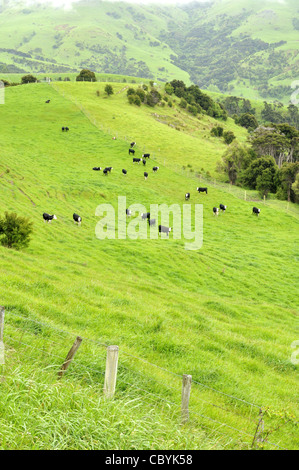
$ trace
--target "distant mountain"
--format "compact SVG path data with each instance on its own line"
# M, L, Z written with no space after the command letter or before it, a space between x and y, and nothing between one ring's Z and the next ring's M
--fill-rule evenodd
M204 89L255 98L276 99L287 102L292 92L290 84L299 77L299 20L297 0L274 1L242 0L217 0L205 3L192 3L182 6L139 5L120 2L104 2L97 0L74 2L72 9L56 8L49 5L5 2L0 12L0 72L69 72L89 68L97 72L116 73L165 81L177 78L188 84L195 83Z

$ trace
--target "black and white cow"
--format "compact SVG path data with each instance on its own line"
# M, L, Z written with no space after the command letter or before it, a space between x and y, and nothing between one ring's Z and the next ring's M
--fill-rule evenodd
M159 167L155 166L154 168L153 166L153 171L156 172L159 170Z
M259 208L255 207L253 207L253 214L257 214L255 215L259 216L260 210Z
M146 213L141 213L142 220L150 219L150 213L148 212Z
M145 172L144 173L145 181L148 177L148 173L146 172Z
M50 103L50 99L45 102L46 103Z
M73 216L74 223L78 223L76 224L81 225L82 219L78 214L74 213Z
M50 215L46 213L43 213L43 217L45 224L46 222L51 223L52 220L57 220L57 219L56 215L52 214L54 215Z
M224 212L225 212L225 211L227 207L226 205L220 204L219 206L221 211Z
M129 150L129 155L132 154L134 155L135 154L135 150L131 148Z
M93 167L93 170L96 171L100 171L101 169L101 167Z
M129 218L132 214L132 211L128 209L126 209L126 214Z
M133 163L138 163L138 164L143 160L140 158L133 158Z
M131 142L130 145L132 149L136 144L136 142Z
M205 186L205 188L203 187L197 187L197 190L199 193L204 192L207 194L208 190Z
M111 170L114 168L112 167L106 167L104 170L104 171L107 170L107 172L111 173Z
M65 130L66 132L70 130L69 129L68 127L62 127L62 131L64 132Z
M213 214L216 216L218 216L219 210L218 208L214 207L213 208Z
M146 153L142 155L142 158L150 158L150 154L148 153Z
M190 193L186 193L185 196L185 200L189 200L190 198Z
M122 168L122 172L125 176L127 174L127 170L123 169Z
M159 225L159 232L162 233L166 233L168 236L169 234L172 229L170 227L166 227L161 225Z
M104 176L105 175L108 175L109 171L108 173L108 169L105 168L103 171Z
M155 226L156 224L156 219L152 219L148 218L148 222L149 226Z
M143 160L143 164L145 167L146 163L146 160L144 158Z

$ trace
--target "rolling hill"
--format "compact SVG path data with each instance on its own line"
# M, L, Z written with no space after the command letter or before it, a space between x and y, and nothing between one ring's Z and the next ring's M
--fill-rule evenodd
M0 214L13 211L30 218L35 226L30 246L21 252L1 247L0 302L6 309L4 336L6 361L1 377L1 448L54 449L149 449L250 448L261 408L265 419L265 448L296 448L297 366L291 361L292 345L297 336L295 324L298 313L298 209L288 210L285 204L274 201L264 205L251 194L262 210L259 218L252 215L252 203L231 186L199 178L196 171L203 167L212 173L223 150L206 132L217 122L207 116L197 120L176 107L156 109L129 106L126 95L126 84L112 83L115 93L108 98L104 92L104 83L31 84L6 88L5 105L1 105ZM118 196L126 197L127 206L140 203L149 211L151 203L184 206L186 190L191 192L192 228L195 222L195 203L203 204L203 247L194 251L185 249L186 238L120 239L117 223L115 239L98 239L95 234L99 219L97 207L104 203L118 211ZM116 344L120 347L119 375L115 400L107 403L101 396L105 351L98 346ZM190 421L184 427L178 424L182 374L191 374L193 381ZM84 345L63 381L57 382L56 371L70 346L72 335L82 335ZM142 166L133 164L128 152L130 140L135 140L137 157L145 151L152 153L147 166L149 177L145 181ZM226 126L233 129L240 141L246 138L246 132L228 119ZM227 204L227 212L214 217L211 209L220 203ZM91 169L95 166L113 166L108 177ZM50 225L43 222L43 211L58 216ZM71 218L75 211L83 217L82 227L76 226ZM197 194L199 181L208 186L208 194ZM155 174L150 170L155 163L161 169ZM61 126L69 126L69 133L61 132ZM122 175L122 168L129 170L127 176ZM127 218L127 227L134 221Z
M97 72L127 75L152 79L165 82L177 78L188 84L192 82L204 89L256 99L279 100L287 104L293 91L291 85L298 77L298 6L295 0L276 1L272 0L262 4L256 0L251 2L228 0L217 0L205 3L192 2L183 6L141 5L118 2L100 2L96 0L75 2L71 9L56 8L43 4L25 6L14 2L7 2L0 13L1 46L0 51L0 72L70 72L76 72L82 68L89 68Z

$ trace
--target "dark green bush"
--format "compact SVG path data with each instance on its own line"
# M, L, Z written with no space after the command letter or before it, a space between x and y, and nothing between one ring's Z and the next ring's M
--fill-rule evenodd
M13 248L17 250L28 246L30 241L30 236L33 230L32 229L33 224L29 219L24 217L20 217L15 213L11 213L5 212L4 218L0 217L0 242L2 246L9 248Z

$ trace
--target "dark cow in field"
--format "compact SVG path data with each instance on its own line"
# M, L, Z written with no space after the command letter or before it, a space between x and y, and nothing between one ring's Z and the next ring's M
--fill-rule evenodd
M144 158L143 160L143 164L145 167L146 163L146 160Z
M132 214L132 211L128 209L126 209L126 214L129 218Z
M136 144L136 142L131 142L130 145L132 149Z
M159 170L159 167L155 166L154 168L153 166L153 171L156 172Z
M45 101L45 103L50 103L50 100L46 100L48 101Z
M105 168L103 171L104 176L105 175L108 175L108 170Z
M159 232L162 233L166 233L168 236L169 234L172 229L170 227L166 227L161 225L159 225Z
M148 211L147 213L143 213L141 214L142 220L150 219L150 214Z
M104 171L107 170L107 172L111 173L111 170L114 168L112 167L106 167L104 170Z
M132 154L134 155L135 154L135 150L131 148L129 150L129 155Z
M207 194L208 190L206 187L197 187L197 190L199 193L204 192Z
M93 170L96 171L100 171L101 169L101 167L93 167Z
M190 198L190 193L186 193L185 196L185 200L189 200Z
M122 168L122 172L125 176L127 174L127 170L123 169Z
M138 164L143 160L140 158L133 158L133 163L138 163Z
M81 225L82 219L78 214L74 213L73 216L74 223L78 223L76 224Z
M148 218L148 222L149 226L155 226L156 224L156 219L152 219Z
M68 127L62 127L62 131L64 132L65 130L66 132L70 130L69 129Z
M146 172L144 172L144 176L146 180L148 177L148 173Z
M50 215L46 213L43 213L43 218L45 223L48 222L46 223L51 223L52 220L57 220L57 219L56 215L52 214L54 215Z
M219 207L222 212L226 212L225 211L227 207L226 205L220 204Z
M142 158L150 158L150 154L148 153L146 153L142 155Z
M252 213L257 215L258 216L259 216L260 210L259 208L255 207L253 207L253 212Z
M219 210L218 208L214 207L213 208L213 214L217 216L218 216Z

